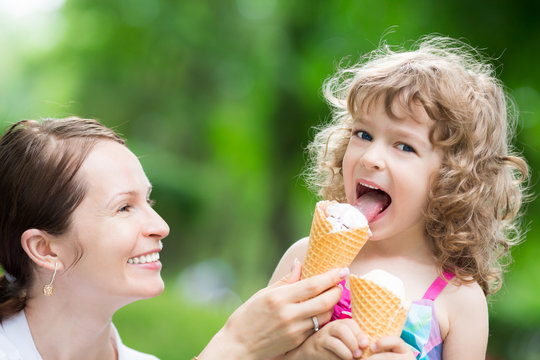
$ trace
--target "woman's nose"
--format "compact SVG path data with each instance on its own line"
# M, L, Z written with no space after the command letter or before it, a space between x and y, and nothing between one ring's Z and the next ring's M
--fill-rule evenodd
M168 225L165 221L155 210L151 208L150 210L149 218L144 228L144 235L148 237L153 237L157 239L163 239L168 235L170 230Z

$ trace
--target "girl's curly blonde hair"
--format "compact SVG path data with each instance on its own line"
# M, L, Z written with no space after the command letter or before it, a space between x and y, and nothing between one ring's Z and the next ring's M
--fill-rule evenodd
M392 105L396 100L414 117L413 105L421 104L434 123L430 136L432 143L443 151L442 166L432 181L425 216L425 234L431 241L439 270L447 269L453 271L462 283L477 281L488 295L500 289L503 268L509 259L509 248L521 240L518 216L525 194L528 169L525 161L515 153L509 145L517 116L513 102L508 98L491 65L487 64L475 49L459 41L448 38L431 36L422 38L409 50L394 51L384 44L366 56L355 66L340 69L335 76L325 81L324 94L332 109L332 120L321 128L308 148L312 162L307 172L308 182L324 199L346 201L342 173L342 162L351 134L353 121L362 110L368 112L378 99L382 99L391 118Z

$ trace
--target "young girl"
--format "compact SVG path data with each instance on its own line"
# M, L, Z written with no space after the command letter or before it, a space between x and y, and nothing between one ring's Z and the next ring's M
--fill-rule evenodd
M516 220L524 194L523 182L527 175L526 162L512 151L508 141L512 134L513 118L508 119L509 107L501 83L495 78L493 68L479 60L479 54L465 44L446 38L423 38L412 51L395 52L384 46L365 57L365 61L339 72L325 84L325 95L333 110L333 120L317 134L310 148L314 160L310 178L323 198L349 203L358 207L368 220L373 235L350 266L351 273L362 275L373 269L383 269L403 279L408 299L414 300L401 337L386 337L371 346L375 353L370 359L485 359L488 335L488 314L486 296L500 289L502 266L499 260L508 256L508 249L521 238ZM297 349L286 354L286 358L351 359L360 355L367 342L356 324L348 319L329 323ZM304 259L308 238L296 242L284 255L270 282L282 277L292 258ZM345 318L350 310L350 298L347 289L335 309L334 318Z

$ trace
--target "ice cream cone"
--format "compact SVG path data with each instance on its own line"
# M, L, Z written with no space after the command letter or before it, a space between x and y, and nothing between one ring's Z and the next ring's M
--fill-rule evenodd
M334 201L321 201L316 204L310 235L307 253L303 265L302 278L307 278L327 271L334 268L341 267L348 267L352 262L368 239L370 235L369 228L366 221L365 226L338 231L334 231L334 226L328 219L326 211L327 207L331 204L338 204Z
M397 295L386 287L382 286L371 280L367 279L351 274L349 278L351 293L351 306L353 319L357 322L361 329L368 337L371 343L376 341L385 336L399 336L407 318L410 302ZM369 347L364 350L362 355L362 359L369 357L371 354Z

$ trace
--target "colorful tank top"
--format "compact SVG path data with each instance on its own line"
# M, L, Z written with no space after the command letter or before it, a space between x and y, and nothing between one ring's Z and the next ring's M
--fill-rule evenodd
M422 299L412 302L407 319L400 337L412 348L417 360L441 360L442 356L442 340L439 325L436 316L434 305L435 300L455 274L444 270L443 277L438 277L431 285L426 292ZM350 291L344 286L346 281L342 281L343 291L341 300L335 306L331 321L338 319L351 318L350 297Z

